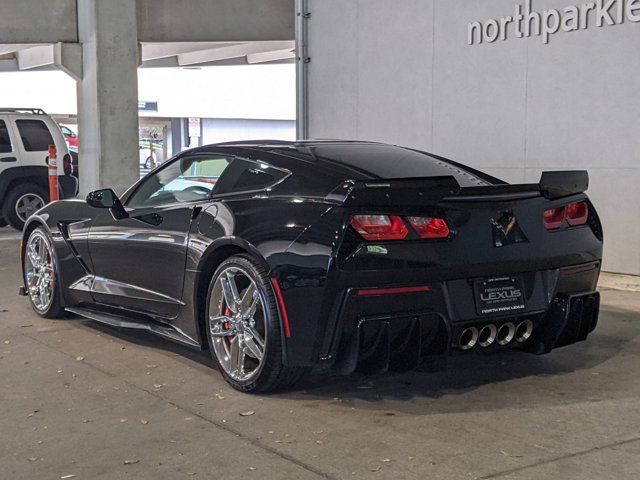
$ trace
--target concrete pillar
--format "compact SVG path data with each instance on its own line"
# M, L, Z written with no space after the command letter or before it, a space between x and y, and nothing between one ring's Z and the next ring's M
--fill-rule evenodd
M80 194L84 195L93 189L110 187L120 194L139 178L138 147L138 90L137 85L138 49L136 7L136 0L77 0L79 42L82 46L83 75L78 84L78 109Z
M162 147L164 161L166 161L169 157L170 159L169 152L169 147L168 145L170 141L170 130L168 126L164 124L162 131L163 149Z
M188 133L186 132L185 123L185 119L181 118L171 118L171 140L172 150L171 154L172 156L176 155L182 151L185 146L187 146L186 141Z

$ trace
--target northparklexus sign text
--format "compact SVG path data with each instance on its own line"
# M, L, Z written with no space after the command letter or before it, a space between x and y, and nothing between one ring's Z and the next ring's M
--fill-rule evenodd
M600 0L583 4L579 6L568 6L561 10L551 9L540 12L534 11L532 5L532 0L526 0L524 5L516 5L514 15L485 21L484 23L477 21L468 23L468 45L485 43L491 43L497 40L506 40L510 34L514 34L518 38L537 36L541 36L543 43L548 44L550 35L560 31L569 32L587 28L593 25L600 27L606 25L611 26L625 23L625 21L640 22L640 0Z

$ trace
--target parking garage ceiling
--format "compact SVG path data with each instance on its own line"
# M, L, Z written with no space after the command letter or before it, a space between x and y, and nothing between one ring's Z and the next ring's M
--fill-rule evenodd
M187 2L176 2L172 0L135 0L137 35L140 46L140 66L145 67L195 67L202 66L292 62L294 45L294 0L273 0L264 3L251 0L191 0ZM0 2L0 71L14 71L55 68L55 65L73 63L67 57L75 57L76 64L80 58L78 0L22 0L18 2ZM118 3L100 3L102 9L118 9ZM46 15L34 15L33 12L46 12Z
M205 42L141 43L141 67L195 67L221 65L232 65L274 63L292 63L294 58L294 41L290 40L279 41L225 42ZM46 70L55 68L56 44L0 44L0 71Z

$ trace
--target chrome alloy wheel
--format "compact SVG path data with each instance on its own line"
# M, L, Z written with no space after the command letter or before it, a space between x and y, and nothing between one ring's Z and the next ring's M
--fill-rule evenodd
M16 214L22 221L26 221L30 216L45 205L44 199L38 195L34 193L26 193L18 198L15 204L15 210Z
M38 312L46 312L52 303L55 285L55 277L54 264L48 240L42 232L36 230L29 238L25 249L24 268L27 291L31 301Z
M255 282L243 268L231 266L222 271L217 277L213 286L209 301L209 331L217 359L227 374L236 381L248 381L259 373L263 364L266 342L265 301Z

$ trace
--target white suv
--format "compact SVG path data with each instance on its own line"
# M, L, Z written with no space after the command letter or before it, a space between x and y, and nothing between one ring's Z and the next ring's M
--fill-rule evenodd
M40 109L22 108L0 108L0 227L9 224L17 229L22 229L26 219L49 201L48 178L48 145L53 144L57 147L59 191L60 199L71 198L77 195L78 185L77 178L73 176L73 168L71 156L63 135L55 121Z

